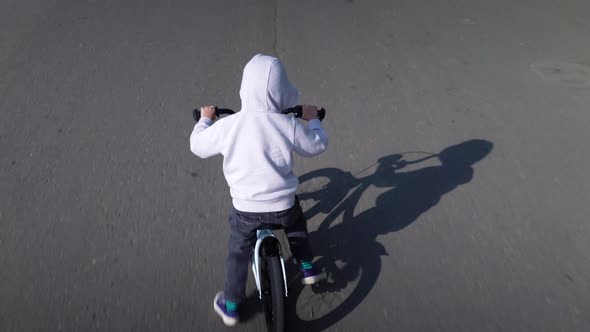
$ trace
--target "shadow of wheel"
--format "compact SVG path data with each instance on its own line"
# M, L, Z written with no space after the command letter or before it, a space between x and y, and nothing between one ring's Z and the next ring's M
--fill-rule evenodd
M322 257L315 264L320 267L324 267L328 277L327 281L313 286L304 287L298 282L290 288L290 292L288 300L288 318L289 326L294 326L292 330L303 331L322 331L337 323L353 311L367 296L375 285L381 269L381 257L377 254L360 255L346 260L341 259L335 260L331 257Z
M328 214L316 231L310 234L313 243L319 242L326 246L320 252L325 255L313 264L327 273L327 281L310 287L304 287L297 277L289 288L288 309L288 325L297 331L322 331L337 323L349 314L364 300L375 285L381 269L381 256L384 252L384 247L372 238L363 236L356 244L348 245L340 241L330 241L332 237L345 237L351 241L355 237L353 224L347 224L350 228L335 224L337 216L343 213L346 219L353 212L345 206L355 206L367 185L363 184L350 173L336 168L325 168L302 175L299 179L303 193L297 195L302 201L309 200L305 214L310 219L319 214ZM358 247L362 242L362 248Z

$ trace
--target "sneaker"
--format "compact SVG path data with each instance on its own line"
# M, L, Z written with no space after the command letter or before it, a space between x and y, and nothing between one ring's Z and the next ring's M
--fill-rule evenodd
M218 292L214 299L214 309L217 314L221 317L223 321L226 326L234 326L239 322L239 317L237 311L231 310L227 310L226 305L226 301L224 297L223 292Z
M322 281L326 279L326 274L323 272L319 272L314 268L309 269L302 269L303 275L302 283L305 285L313 285Z

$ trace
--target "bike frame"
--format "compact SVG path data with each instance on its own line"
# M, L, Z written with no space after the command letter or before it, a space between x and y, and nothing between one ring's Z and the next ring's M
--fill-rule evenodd
M287 282L285 266L284 260L281 254L281 246L279 241L271 230L267 229L262 230L257 230L257 239L256 244L254 250L252 264L252 269L255 279L257 289L259 294L259 298L262 299L261 278L260 276L261 270L260 264L261 250L263 246L276 246L272 249L278 250L278 254L280 259L283 275L285 291L285 297L289 296L288 295L287 286Z

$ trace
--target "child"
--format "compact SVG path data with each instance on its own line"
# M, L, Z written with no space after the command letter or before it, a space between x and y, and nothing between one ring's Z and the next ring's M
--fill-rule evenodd
M233 201L233 208L229 215L230 229L224 291L217 294L214 301L214 309L226 325L233 326L239 321L237 307L244 298L249 263L256 239L256 229L266 224L281 225L286 233L292 253L302 269L304 284L314 284L324 279L325 275L317 271L313 266L305 216L295 194L298 186L298 178L293 172L293 151L300 155L308 157L317 155L326 150L328 138L318 118L316 106L303 106L303 119L309 121L307 126L300 124L294 117L281 114L283 110L297 105L299 95L297 90L290 82L280 61L273 57L258 54L251 59L244 69L240 91L242 108L240 112L219 120L214 125L215 115L214 106L201 107L201 119L195 126L190 138L191 151L203 159L219 154L223 155L223 170Z

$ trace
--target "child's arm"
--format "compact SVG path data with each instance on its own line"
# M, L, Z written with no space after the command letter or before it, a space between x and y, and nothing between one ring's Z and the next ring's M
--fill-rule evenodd
M223 128L219 125L213 126L213 122L215 118L214 108L211 115L207 116L210 113L208 109L201 108L202 117L195 126L190 138L190 150L196 155L202 158L207 158L216 155L220 153L223 145Z
M326 150L328 143L328 138L326 133L323 128L320 120L316 118L309 121L307 126L303 125L298 122L295 123L294 144L294 148L295 152L303 156L310 157L320 154Z

